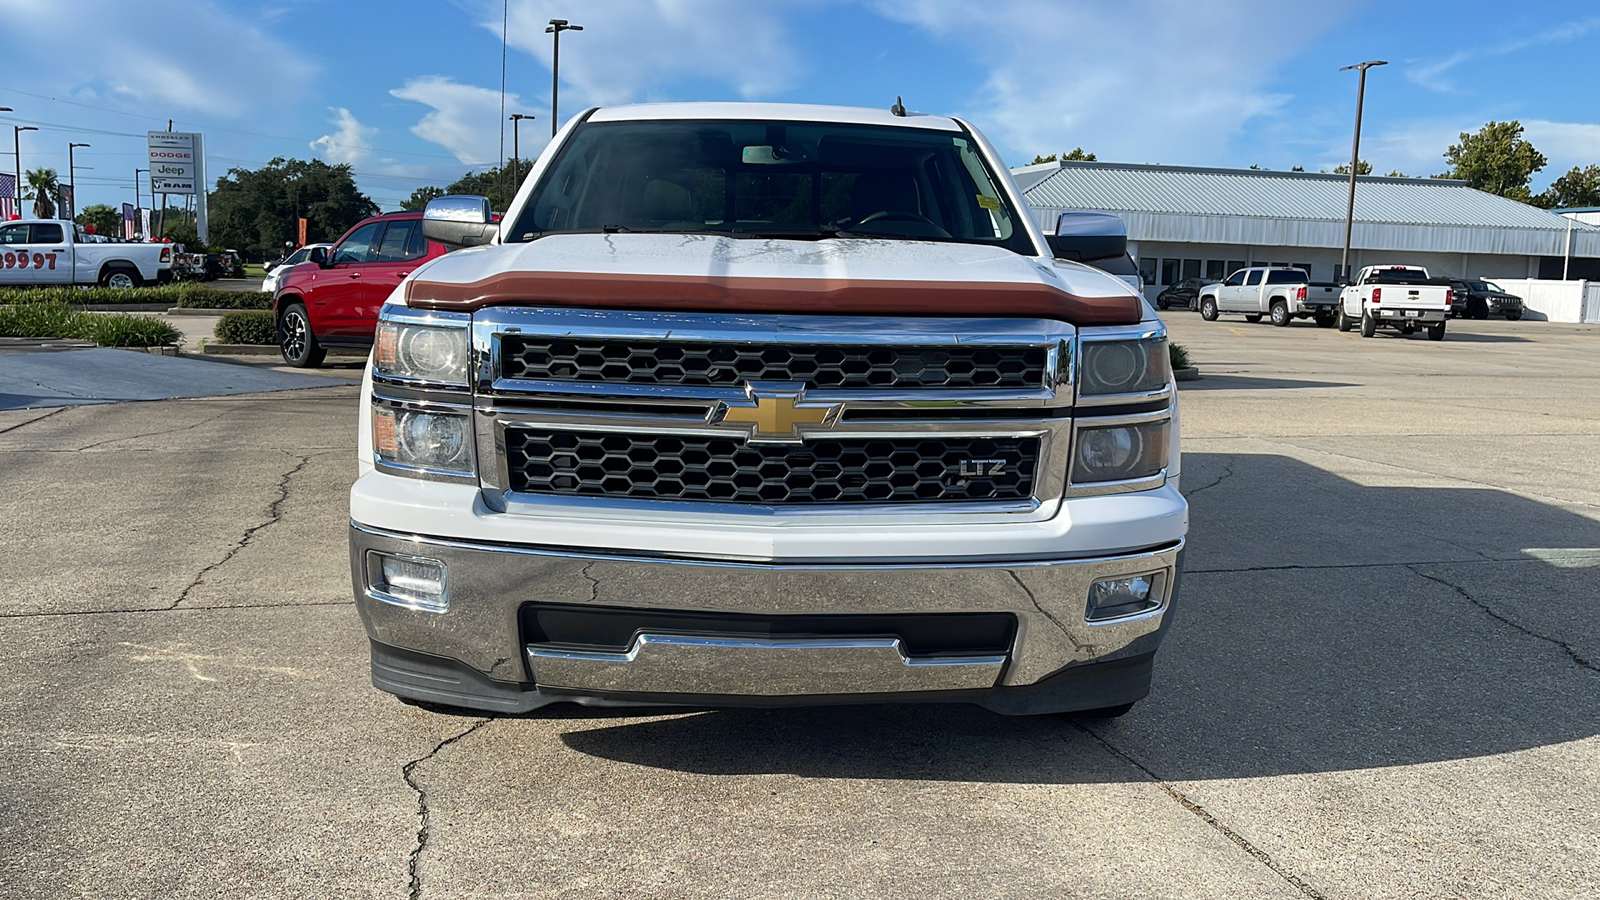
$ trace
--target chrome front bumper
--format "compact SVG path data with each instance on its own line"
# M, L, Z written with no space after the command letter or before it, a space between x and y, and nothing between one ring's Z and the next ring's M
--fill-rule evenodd
M556 699L584 702L743 702L805 698L827 703L849 698L970 700L1003 709L1006 690L1027 690L1080 666L1085 675L1102 664L1143 661L1143 684L1123 678L1103 696L1079 685L1055 706L1070 709L1131 703L1148 689L1148 659L1161 639L1178 586L1182 543L1149 551L1100 558L1010 561L753 564L702 559L605 555L553 548L490 545L396 534L351 524L351 568L358 608L374 646L374 680L379 686L404 696L507 710L530 709ZM667 631L634 633L630 647L599 648L540 642L527 636L522 612L527 604L583 609L737 614L775 622L794 616L910 616L947 613L1007 614L1016 620L1011 644L1000 652L912 655L894 634L814 635ZM368 556L372 551L437 561L447 567L448 610L436 612L396 605L370 586ZM1085 618L1090 586L1103 578L1154 575L1159 605L1138 615L1092 623ZM425 674L423 668L462 668L461 677ZM477 702L487 690L496 693L496 702Z

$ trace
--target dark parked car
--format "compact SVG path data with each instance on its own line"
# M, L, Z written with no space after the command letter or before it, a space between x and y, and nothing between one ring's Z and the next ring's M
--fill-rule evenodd
M1498 316L1503 315L1508 321L1516 321L1522 317L1524 309L1522 299L1507 292L1494 283L1486 280L1457 280L1450 282L1453 294L1450 315L1457 317L1475 319L1486 319L1493 315Z
M1158 309L1165 310L1173 306L1180 306L1186 308L1191 308L1202 287L1211 283L1215 283L1216 279L1186 278L1160 292L1157 297L1156 304Z

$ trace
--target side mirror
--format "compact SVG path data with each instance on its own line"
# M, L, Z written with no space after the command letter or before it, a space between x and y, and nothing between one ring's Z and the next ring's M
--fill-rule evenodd
M319 247L312 249L308 256L308 261L324 268L328 267L330 263L328 255L327 248Z
M471 195L453 195L433 199L426 204L423 219L423 231L427 240L443 244L453 249L488 244L495 238L498 227L494 222L490 201L487 197Z
M1127 251L1127 234L1125 225L1119 217L1110 213L1088 212L1064 212L1059 215L1055 234L1046 236L1052 255L1058 258L1086 262L1124 256Z

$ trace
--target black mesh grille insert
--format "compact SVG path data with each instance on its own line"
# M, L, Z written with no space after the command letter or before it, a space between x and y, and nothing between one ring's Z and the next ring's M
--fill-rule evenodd
M750 382L802 382L813 388L997 388L1034 389L1043 387L1047 353L1044 347L872 346L798 344L743 345L719 343L568 338L511 334L502 336L502 376L513 379L649 385L735 386Z
M506 436L510 491L529 493L623 498L776 504L950 502L1024 499L1032 495L1040 443L1037 438L923 438L816 440L800 445L749 444L739 439L508 428Z

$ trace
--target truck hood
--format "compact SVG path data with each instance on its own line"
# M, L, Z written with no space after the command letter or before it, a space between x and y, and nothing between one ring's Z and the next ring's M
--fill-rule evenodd
M860 238L809 240L750 239L684 234L557 234L522 244L491 246L454 251L420 268L406 284L407 304L419 308L469 310L495 305L518 305L716 312L757 312L904 315L985 315L1051 318L1078 324L1135 324L1141 319L1142 300L1116 278L1079 264L1028 258L1001 248L967 244Z

